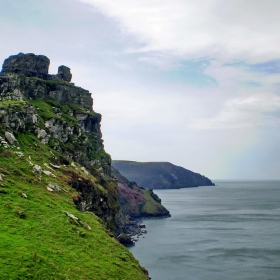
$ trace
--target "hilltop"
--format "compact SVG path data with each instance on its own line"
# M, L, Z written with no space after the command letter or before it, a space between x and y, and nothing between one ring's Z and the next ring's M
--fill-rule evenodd
M126 177L130 180L137 182L139 186L149 189L173 189L193 187L204 186L209 186L214 185L211 180L204 176L186 169L182 167L174 165L168 162L140 162L120 160L113 160L112 165L116 168Z

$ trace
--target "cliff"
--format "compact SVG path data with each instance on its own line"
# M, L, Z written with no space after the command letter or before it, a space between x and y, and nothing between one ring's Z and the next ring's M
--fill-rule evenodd
M101 116L92 109L93 101L90 92L70 83L72 76L69 67L60 66L56 75L48 74L49 59L42 55L20 54L5 59L0 77L0 257L0 279L147 279L147 271L139 265L138 261L115 239L113 233L119 231L120 202L116 179L111 177L111 158L104 150L102 136L100 128Z
M116 168L126 177L130 180L137 182L139 186L149 189L173 189L193 187L204 186L209 186L214 185L211 180L204 176L186 169L182 167L174 165L170 163L166 162L139 162L119 160L113 160L112 165Z
M117 179L118 183L118 188L120 203L120 233L128 234L127 239L129 241L122 242L126 244L132 244L129 237L136 236L142 234L140 223L144 218L163 218L170 217L170 213L161 203L161 199L151 190L145 189L138 186L136 182L130 181L119 172L116 168L112 167L112 175Z

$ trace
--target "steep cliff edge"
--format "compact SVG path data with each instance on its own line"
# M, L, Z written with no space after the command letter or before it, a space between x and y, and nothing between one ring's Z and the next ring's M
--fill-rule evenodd
M169 211L161 204L161 200L152 190L141 188L138 186L136 182L130 181L119 172L116 168L112 167L112 175L117 179L118 183L118 188L120 204L120 228L119 232L127 235L125 244L131 244L131 237L139 235L143 233L143 229L141 227L141 223L143 219L150 218L163 218L170 217Z
M204 186L209 186L214 185L211 180L204 176L186 169L182 167L174 165L168 162L140 162L120 160L112 160L112 165L116 168L126 177L130 180L137 182L139 186L149 189L172 189L193 187Z
M72 75L68 67L60 65L57 75L48 75L49 60L46 56L20 53L5 60L0 77L0 255L0 278L9 279L147 279L147 273L126 249L116 241L111 233L117 230L118 226L120 206L116 180L111 177L111 158L104 150L100 127L101 115L92 110L93 101L90 92L70 83Z

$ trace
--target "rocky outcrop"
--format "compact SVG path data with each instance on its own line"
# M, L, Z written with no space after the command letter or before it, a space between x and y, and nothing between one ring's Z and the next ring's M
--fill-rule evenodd
M130 182L115 170L113 175L119 179L111 177L111 158L104 150L100 125L102 116L93 110L93 101L90 92L70 83L72 76L69 68L61 65L57 75L48 75L48 69L49 61L47 57L30 54L20 54L10 57L5 61L0 79L0 149L16 149L22 147L22 141L26 141L30 147L35 143L37 149L39 143L60 156L53 156L51 162L40 164L30 159L26 161L32 166L32 174L40 180L44 176L58 181L60 176L76 191L72 199L79 211L91 211L101 218L109 229L117 234L124 232L128 233L137 228L136 219L147 217L166 217L170 214L161 204L159 198L150 190L141 189L135 182ZM49 183L46 188L50 193L58 190L55 183ZM60 169L60 164L64 164L63 175L56 174L55 169ZM25 155L17 151L18 158ZM44 170L43 165L49 170ZM67 169L68 165L72 170Z
M23 75L27 77L35 77L45 79L54 79L59 78L67 82L70 82L72 78L72 75L69 67L63 65L59 66L57 75L49 75L48 72L50 61L46 56L42 55L37 55L30 53L25 54L20 52L19 54L11 56L4 61L1 74L3 75L12 74L19 74Z
M20 145L18 143L18 142L13 134L7 131L5 133L5 137L11 145L16 146Z
M64 172L71 179L69 183L71 187L72 187L77 191L79 195L72 198L77 208L81 211L91 211L104 220L107 226L111 230L115 230L116 224L118 223L117 219L119 211L119 204L117 190L115 183L109 180L105 180L100 177L96 176L97 182L106 188L103 189L99 188L97 184L87 179L79 177L74 173Z
M211 180L204 176L186 169L182 167L174 165L168 162L141 162L127 161L117 160L112 162L112 165L116 168L125 176L130 180L135 181L142 187L150 189L173 189L193 187L204 186L210 186L214 185Z
M71 158L85 166L89 165L95 168L100 168L105 176L110 176L110 156L104 152L102 136L100 128L101 115L93 111L93 100L89 91L75 86L69 82L72 76L68 67L64 66L60 66L57 75L49 75L48 71L49 59L44 56L31 54L24 54L20 53L5 60L0 77L0 101L5 101L0 104L0 124L3 131L8 130L19 132L27 130L33 133L46 145L51 145L54 149L65 153L66 158ZM34 100L43 100L41 102Z
M58 71L58 72L57 76L63 80L69 82L71 81L72 77L72 75L70 71L70 68L66 66L62 65L63 66L59 66Z
M10 129L16 131L24 131L27 127L31 127L35 128L38 123L38 115L36 112L35 108L32 106L21 106L23 107L15 106L3 106L0 102L0 125L5 129Z
M55 79L43 79L35 77L29 77L21 75L9 74L2 74L0 77L0 88L1 92L0 101L9 100L23 100L23 98L40 99L51 98L58 102L66 104L67 103L73 103L81 105L85 107L89 112L92 111L93 101L90 93L86 90L64 81L59 78Z
M169 211L162 205L159 197L151 190L145 189L138 186L136 182L130 181L125 177L115 168L111 166L112 174L118 181L118 192L120 204L120 208L119 225L120 225L119 232L132 236L141 235L143 231L140 226L141 219L150 218L163 218L170 217ZM124 245L128 242L122 241ZM122 240L123 238L119 239Z
M93 100L89 91L76 86L70 83L72 76L70 70L67 66L60 66L57 75L48 75L48 69L50 61L47 57L41 55L27 54L20 53L5 60L0 77L0 148L8 148L20 145L17 139L19 135L28 133L36 137L41 143L62 154L64 161L75 161L83 166L85 175L92 174L103 188L102 193L95 183L87 179L75 177L68 175L71 179L68 183L79 192L79 202L76 207L83 211L91 211L102 218L111 230L116 227L119 206L116 182L110 176L111 157L104 151L102 136L100 128L101 115L93 111ZM35 166L33 171L40 174L55 177L52 171L39 169ZM52 166L59 164L61 159L58 158Z
M47 78L50 61L46 56L42 55L36 55L32 53L25 54L21 53L17 54L19 55L13 55L6 59L3 64L2 75L14 73L17 74L22 74L22 75L30 77Z
M14 278L28 278L31 274L37 279L61 278L84 279L101 276L105 279L114 279L116 274L122 279L148 279L148 274L125 248L112 237L119 233L119 220L120 206L116 179L112 178L110 169L111 159L104 149L100 126L101 116L92 109L93 101L89 92L70 83L71 79L70 68L61 65L58 75L48 75L49 60L45 57L28 54L20 54L6 59L0 79L0 195L8 199L7 203L2 203L0 211L6 240L11 240L20 246L11 251L7 246L3 253L6 257L5 273L1 270L1 279ZM34 231L21 231L23 223L27 222ZM49 248L50 241L55 249L55 255L50 249L47 253L40 248ZM27 253L22 257L27 260L24 264L16 257L23 252ZM36 249L32 256L25 250L25 246ZM56 261L59 251L60 266L53 266ZM82 273L79 268L81 261L86 266ZM46 266L52 266L50 270L45 270ZM42 245L35 248L34 244ZM75 260L69 256L76 256ZM18 267L22 268L18 274ZM93 213L80 213L85 211ZM23 239L28 241L23 244Z

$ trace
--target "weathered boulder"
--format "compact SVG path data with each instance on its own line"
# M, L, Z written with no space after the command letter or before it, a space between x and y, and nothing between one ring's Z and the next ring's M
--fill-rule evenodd
M24 158L24 154L21 152L15 152L16 155L22 158L23 156Z
M72 77L72 75L69 67L62 65L58 67L58 72L57 76L63 80L69 82L71 81Z
M36 172L40 174L42 173L42 169L41 166L37 165L34 165L33 170L33 172Z
M61 191L63 189L61 187L51 182L50 182L47 187L52 189L53 190Z
M22 74L28 77L33 77L46 78L48 75L48 70L50 62L50 61L46 56L42 55L36 55L32 53L22 54L24 53L18 53L20 54L10 56L10 57L5 60L3 64L2 75L5 74L12 74L10 73Z
M7 131L5 133L5 137L10 144L16 146L20 145L18 143L18 142L13 134Z

